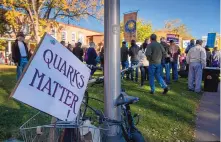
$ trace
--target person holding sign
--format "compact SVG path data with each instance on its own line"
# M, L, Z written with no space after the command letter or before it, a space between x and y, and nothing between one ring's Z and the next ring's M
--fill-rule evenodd
M14 62L17 66L17 80L18 80L25 67L28 62L29 58L28 49L26 43L24 42L25 38L25 34L24 36L23 32L19 32L17 35L17 38L14 43L12 47L12 58Z

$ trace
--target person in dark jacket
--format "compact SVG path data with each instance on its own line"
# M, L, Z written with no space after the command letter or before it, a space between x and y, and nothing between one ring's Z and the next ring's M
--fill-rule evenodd
M163 56L161 63L162 66L161 71L161 75L163 79L164 77L163 69L165 68L165 74L166 72L165 79L166 83L169 84L170 84L170 54L171 54L169 49L170 47L170 45L166 43L166 39L163 37L159 40L162 42L160 42L163 47L164 47L166 54L167 55Z
M17 80L18 80L24 70L24 69L28 62L30 56L29 56L28 52L28 48L25 42L24 43L25 38L25 34L24 36L23 32L19 32L16 37L17 37L17 38L12 46L12 58L14 62L17 66Z
M161 44L157 42L157 36L154 34L152 34L150 38L151 39L151 43L148 46L146 52L147 60L149 60L149 65L148 69L149 77L149 81L151 89L151 94L154 94L155 90L154 76L158 82L163 89L164 89L163 94L166 94L168 91L167 85L164 81L160 74L161 72L161 63L162 57L166 55L166 54L165 50Z
M139 62L138 58L139 46L137 45L135 40L131 40L131 46L129 50L129 55L131 58L131 66L137 65ZM135 81L138 82L138 68L136 68L136 72ZM134 75L134 70L132 70L131 76L131 80L134 81L134 77L133 79Z
M71 53L72 49L72 45L70 44L68 44L67 48Z
M126 68L128 68L129 65L128 58L129 51L127 45L126 47L126 42L124 41L122 42L121 53L121 58L122 70ZM124 78L124 73L122 73L122 78ZM127 74L127 79L129 79L129 74Z
M94 48L95 48L95 43L94 42L90 42L90 46L87 51L87 56L88 58L86 62L89 66L90 65L96 66L97 62L96 63L97 54ZM97 69L92 69L91 72L91 78L92 76L96 70Z
M104 45L101 49L100 54L100 63L102 68L103 74L104 76Z
M83 50L81 47L82 43L81 45L81 42L78 42L76 47L73 49L73 53L77 58L83 62L83 53L84 55Z
M149 42L149 38L145 38L145 39L143 43L140 47L140 49L143 49L143 46L145 42L148 46Z
M190 43L187 47L185 51L186 54L188 54L188 53L191 48L195 46L195 40L193 38L190 42Z
M221 53L218 49L218 47L214 47L212 53L212 67L220 67L220 63Z
M205 46L206 54L206 65L207 67L211 67L212 65L212 55L211 51L210 51L208 46Z

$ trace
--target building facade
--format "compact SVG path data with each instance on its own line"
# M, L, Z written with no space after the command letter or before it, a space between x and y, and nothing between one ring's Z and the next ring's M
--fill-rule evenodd
M53 30L53 28L49 31L47 32L50 34L56 39L59 41L65 41L66 44L71 44L73 45L78 42L81 42L83 46L88 46L91 41L95 42L96 46L97 45L104 41L103 40L104 38L103 33L94 31L93 30L89 30L84 28L72 25L65 24L61 23L59 23L59 31L58 31L54 28Z
M54 37L54 38L60 42L61 41L65 41L66 45L70 43L73 47L75 44L75 43L80 42L82 43L82 47L89 47L89 42L93 41L96 45L96 47L100 48L101 45L103 45L104 37L103 33L87 29L77 26L65 24L63 23L58 23L58 27L56 28L46 28L48 29L47 33ZM13 42L16 40L16 35L13 33L9 35L5 35L4 37L0 37L0 40L4 40L5 42L5 51L1 51L5 54L8 55L11 53L12 49L11 50ZM28 43L28 47L31 48L35 48L36 46L36 42L33 41L29 35L27 35L26 38L26 43Z

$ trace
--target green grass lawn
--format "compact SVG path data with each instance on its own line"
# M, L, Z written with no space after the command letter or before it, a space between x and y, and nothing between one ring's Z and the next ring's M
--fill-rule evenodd
M150 89L147 81L145 88L140 88L138 83L134 83L130 81L122 80L122 88L126 89L126 92L130 95L136 96L140 98L139 102L131 106L133 112L140 114L140 122L138 125L139 129L145 137L147 139L150 141L190 141L194 141L195 118L196 114L196 110L198 106L199 102L200 96L194 93L187 91L187 79L181 79L180 77L179 82L173 83L170 87L171 90L169 92L166 96L161 95L162 90L157 84L156 94L154 95L149 94ZM6 72L0 71L0 141L4 140L11 137L19 137L19 133L18 128L26 121L32 116L38 112L38 111L13 99L8 99L9 94L15 85L15 71L10 70ZM92 88L89 88L89 95L103 100L103 85L96 85ZM90 104L94 107L98 108L102 108L104 105L93 100L90 100ZM97 77L102 74L96 73Z

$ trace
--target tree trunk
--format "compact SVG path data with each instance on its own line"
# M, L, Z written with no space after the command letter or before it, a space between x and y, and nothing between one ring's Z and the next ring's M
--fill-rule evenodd
M39 32L39 24L38 19L37 17L34 25L34 31L35 39L37 43L37 45L40 41Z

